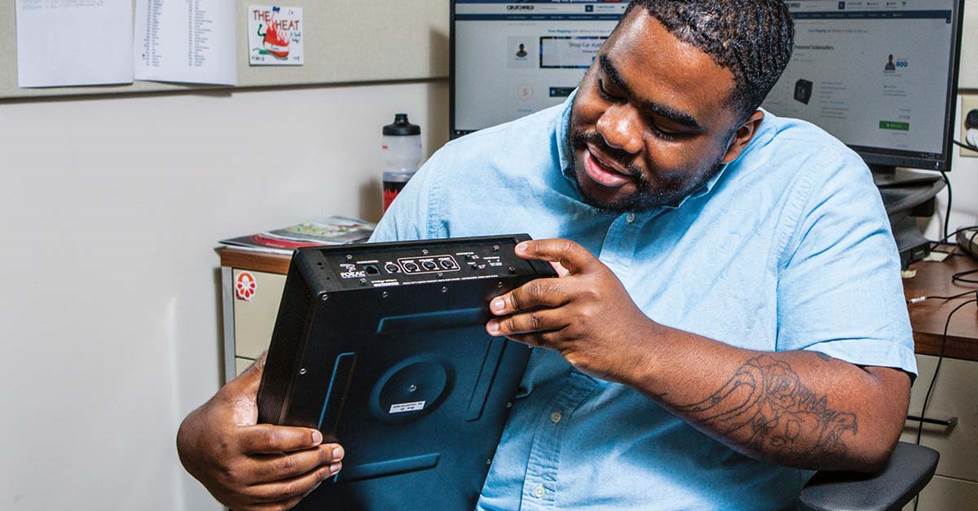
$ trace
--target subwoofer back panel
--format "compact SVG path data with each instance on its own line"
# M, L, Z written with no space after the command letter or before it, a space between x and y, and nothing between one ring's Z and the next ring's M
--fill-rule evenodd
M299 250L293 258L273 335L258 399L260 422L320 428L326 438L339 440L347 451L342 472L304 500L297 509L319 510L334 509L460 510L474 507L508 414L508 406L524 372L530 348L485 333L489 300L536 278L556 276L548 263L518 259L512 250L526 235L358 245Z

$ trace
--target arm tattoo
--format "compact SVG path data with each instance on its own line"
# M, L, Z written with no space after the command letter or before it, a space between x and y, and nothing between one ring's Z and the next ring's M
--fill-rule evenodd
M826 396L817 394L802 384L790 365L763 354L747 361L724 386L703 401L678 408L680 412L726 436L740 438L746 434L749 448L786 462L829 461L842 458L848 453L844 438L857 433L856 415L829 409Z

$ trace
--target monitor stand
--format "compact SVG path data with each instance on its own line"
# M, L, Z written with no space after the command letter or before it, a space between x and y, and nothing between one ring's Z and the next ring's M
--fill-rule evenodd
M929 185L941 179L941 175L931 172L922 172L906 169L898 169L894 166L876 165L869 165L876 185L879 189L914 186Z

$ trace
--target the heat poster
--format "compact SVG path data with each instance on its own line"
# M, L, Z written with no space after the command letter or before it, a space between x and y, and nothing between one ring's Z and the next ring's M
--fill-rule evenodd
M303 39L304 23L302 17L302 8L273 6L251 6L248 11L249 23L249 33L250 65L303 65Z

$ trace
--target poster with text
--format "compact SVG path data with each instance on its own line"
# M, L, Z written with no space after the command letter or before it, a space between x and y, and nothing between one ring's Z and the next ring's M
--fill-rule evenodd
M302 8L273 6L251 6L248 11L249 27L249 52L251 65L303 65L303 38L304 25L302 17Z

